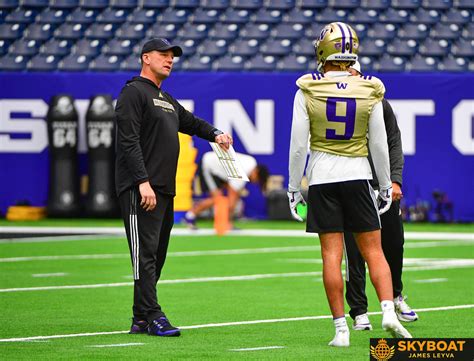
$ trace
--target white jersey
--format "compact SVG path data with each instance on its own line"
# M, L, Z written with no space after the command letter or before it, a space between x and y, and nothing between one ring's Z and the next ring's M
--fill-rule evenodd
M228 178L225 170L221 164L217 156L214 152L208 152L203 155L202 162L202 173L210 192L218 188L213 178L214 177L218 178L226 182L230 187L236 191L239 191L245 187L246 182ZM257 167L257 163L254 157L244 154L235 152L236 158L240 163L245 174L249 176L253 170Z
M356 180L369 180L373 178L369 162L367 157L349 157L316 150L311 151L306 171L309 186L313 185ZM306 158L309 146L310 125L305 96L300 89L295 93L289 159L289 183L288 188L289 192L299 191L306 162ZM380 165L379 169L383 169L387 176L381 174L384 188L391 184L389 178L388 147L385 126L383 116L383 108L380 101L374 107L370 115L369 126L369 148L380 147L387 149L387 159L384 159ZM341 76L348 77L348 72L329 72L324 76L334 77Z

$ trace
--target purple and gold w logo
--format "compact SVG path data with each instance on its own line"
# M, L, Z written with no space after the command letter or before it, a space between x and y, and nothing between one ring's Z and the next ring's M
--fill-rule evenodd
M347 83L339 83L339 82L336 84L338 89L346 89L348 85Z

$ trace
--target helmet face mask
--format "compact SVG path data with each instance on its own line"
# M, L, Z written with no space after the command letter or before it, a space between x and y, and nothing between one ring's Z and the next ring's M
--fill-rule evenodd
M328 24L324 27L315 43L316 58L318 66L318 71L321 71L327 61L334 61L341 62L341 68L344 68L344 65L349 66L356 62L358 58L359 41L356 32L347 24L340 22L336 22Z

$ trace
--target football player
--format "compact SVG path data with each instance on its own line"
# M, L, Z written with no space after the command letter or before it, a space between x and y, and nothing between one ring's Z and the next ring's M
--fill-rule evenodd
M411 337L410 333L401 325L395 313L390 270L381 248L380 223L379 213L384 213L390 208L392 188L390 178L389 156L381 102L385 91L383 83L378 78L367 76L352 76L347 69L357 61L359 42L356 32L345 23L337 22L324 27L315 43L316 59L320 73L307 74L298 79L296 83L299 88L295 95L294 102L289 161L289 177L288 194L291 213L296 220L303 221L297 212L297 205L305 202L299 190L305 167L309 136L310 155L306 171L309 182L307 226L305 231L319 234L323 264L323 280L336 331L333 340L328 343L332 346L349 346L349 329L345 320L343 288L341 269L343 250L343 231L353 232L358 247L368 266L371 279L382 307L382 327L394 337ZM377 198L369 182L372 176L368 159L368 147L370 149L381 190Z

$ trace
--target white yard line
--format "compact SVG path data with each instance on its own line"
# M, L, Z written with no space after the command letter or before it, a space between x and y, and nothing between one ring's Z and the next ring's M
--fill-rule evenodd
M123 343L121 344L111 344L97 345L93 345L87 346L85 347L99 348L118 347L123 347L136 346L140 346L146 344L144 343Z
M229 351L239 352L252 351L268 350L273 349L279 349L286 348L283 346L264 346L260 347L247 348L233 349L229 349Z
M449 280L446 278L433 278L431 279L424 279L414 280L411 282L418 283L437 283L446 282Z
M196 329L205 328L222 327L248 325L286 322L305 321L309 320L332 319L332 315L322 315L320 316L312 316L288 318L272 319L243 321L220 323L214 323L198 325L184 326L179 326L179 328L183 330L188 329ZM90 333L66 334L59 335L39 336L13 338L8 338L0 339L0 342L22 342L36 340L56 339L78 337L124 334L129 332L129 330L123 331L96 332ZM468 304L464 305L459 305L439 307L429 308L415 309L416 312L430 312L454 310L474 308L474 304ZM368 315L378 315L382 312L369 312ZM346 317L350 317L348 314Z
M41 274L32 274L32 277L37 278L57 277L60 277L68 275L68 273L45 273Z

